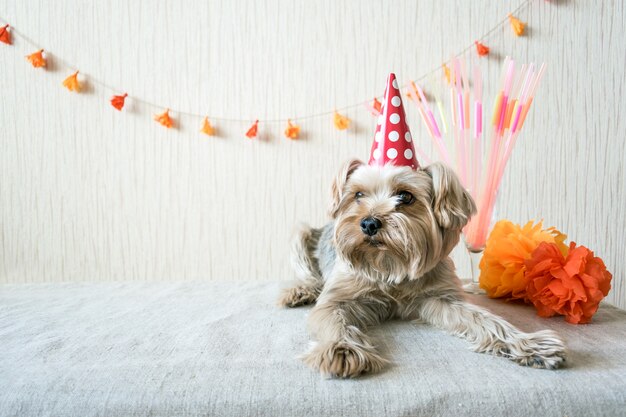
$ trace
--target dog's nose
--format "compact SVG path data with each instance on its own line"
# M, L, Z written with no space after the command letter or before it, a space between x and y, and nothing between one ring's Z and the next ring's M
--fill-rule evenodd
M360 224L362 232L370 236L372 236L376 234L378 230L382 227L382 223L379 219L372 217L368 217L361 220Z

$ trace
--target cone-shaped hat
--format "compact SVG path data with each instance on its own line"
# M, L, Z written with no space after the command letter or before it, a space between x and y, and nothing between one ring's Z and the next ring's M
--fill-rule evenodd
M371 150L369 165L374 166L383 166L388 163L398 166L409 166L414 170L418 168L419 164L415 156L415 152L410 131L406 122L406 117L398 84L394 73L390 73L387 82L384 99L382 105L381 114L378 119L374 141Z

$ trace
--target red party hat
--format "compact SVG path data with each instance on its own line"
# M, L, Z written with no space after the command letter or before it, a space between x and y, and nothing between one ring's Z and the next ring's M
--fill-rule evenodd
M369 165L374 166L383 166L388 163L398 166L409 166L414 170L419 168L419 164L415 156L415 152L410 131L406 121L406 117L399 88L395 74L390 73L387 83L380 116L379 115L374 141L371 150Z

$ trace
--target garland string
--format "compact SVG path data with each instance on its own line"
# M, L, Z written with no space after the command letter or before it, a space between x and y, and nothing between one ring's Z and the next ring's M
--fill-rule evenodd
M448 65L453 59L461 56L476 47L476 43L481 43L508 22L512 25L513 30L519 37L523 32L524 24L513 16L529 5L532 0L524 0L521 4L493 27L462 50L451 56L451 59L424 73L410 82L401 87L402 91L410 90L412 81L422 81L438 71L443 70L447 78L449 73ZM333 116L335 125L339 124L338 129L345 129L350 120L339 114L363 106L369 109L372 107L371 100L367 100L322 112L310 114L299 117L264 119L255 120L254 127L259 123L267 124L288 123L292 120L300 121ZM207 116L203 114L180 110L161 105L124 92L123 97L128 97L137 102L154 109L167 110L158 121L167 127L171 127L168 114L172 112L176 114L204 120ZM114 107L123 106L123 99L118 94L124 90L110 85L103 81L86 73L80 72L81 76L96 85L117 95L113 98L119 97ZM44 51L38 44L8 22L0 16L0 21L6 25L3 29L10 28L10 37L19 38L37 50L36 55ZM237 123L250 123L250 119L240 119L225 117L208 116L207 118L215 121ZM54 54L54 62L74 72L74 77L79 69ZM374 96L374 104L383 96ZM4 37L9 36L3 33Z

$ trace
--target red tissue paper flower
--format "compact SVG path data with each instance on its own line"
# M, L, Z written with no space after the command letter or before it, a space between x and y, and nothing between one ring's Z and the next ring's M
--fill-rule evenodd
M530 258L525 261L527 285L526 289L528 297L538 310L538 315L542 317L550 317L556 314L564 315L567 322L575 324L589 323L597 310L600 302L608 293L611 287L612 274L607 270L603 261L587 248L583 246L576 247L575 243L571 242L567 256L563 255L556 244L543 242L533 252Z

